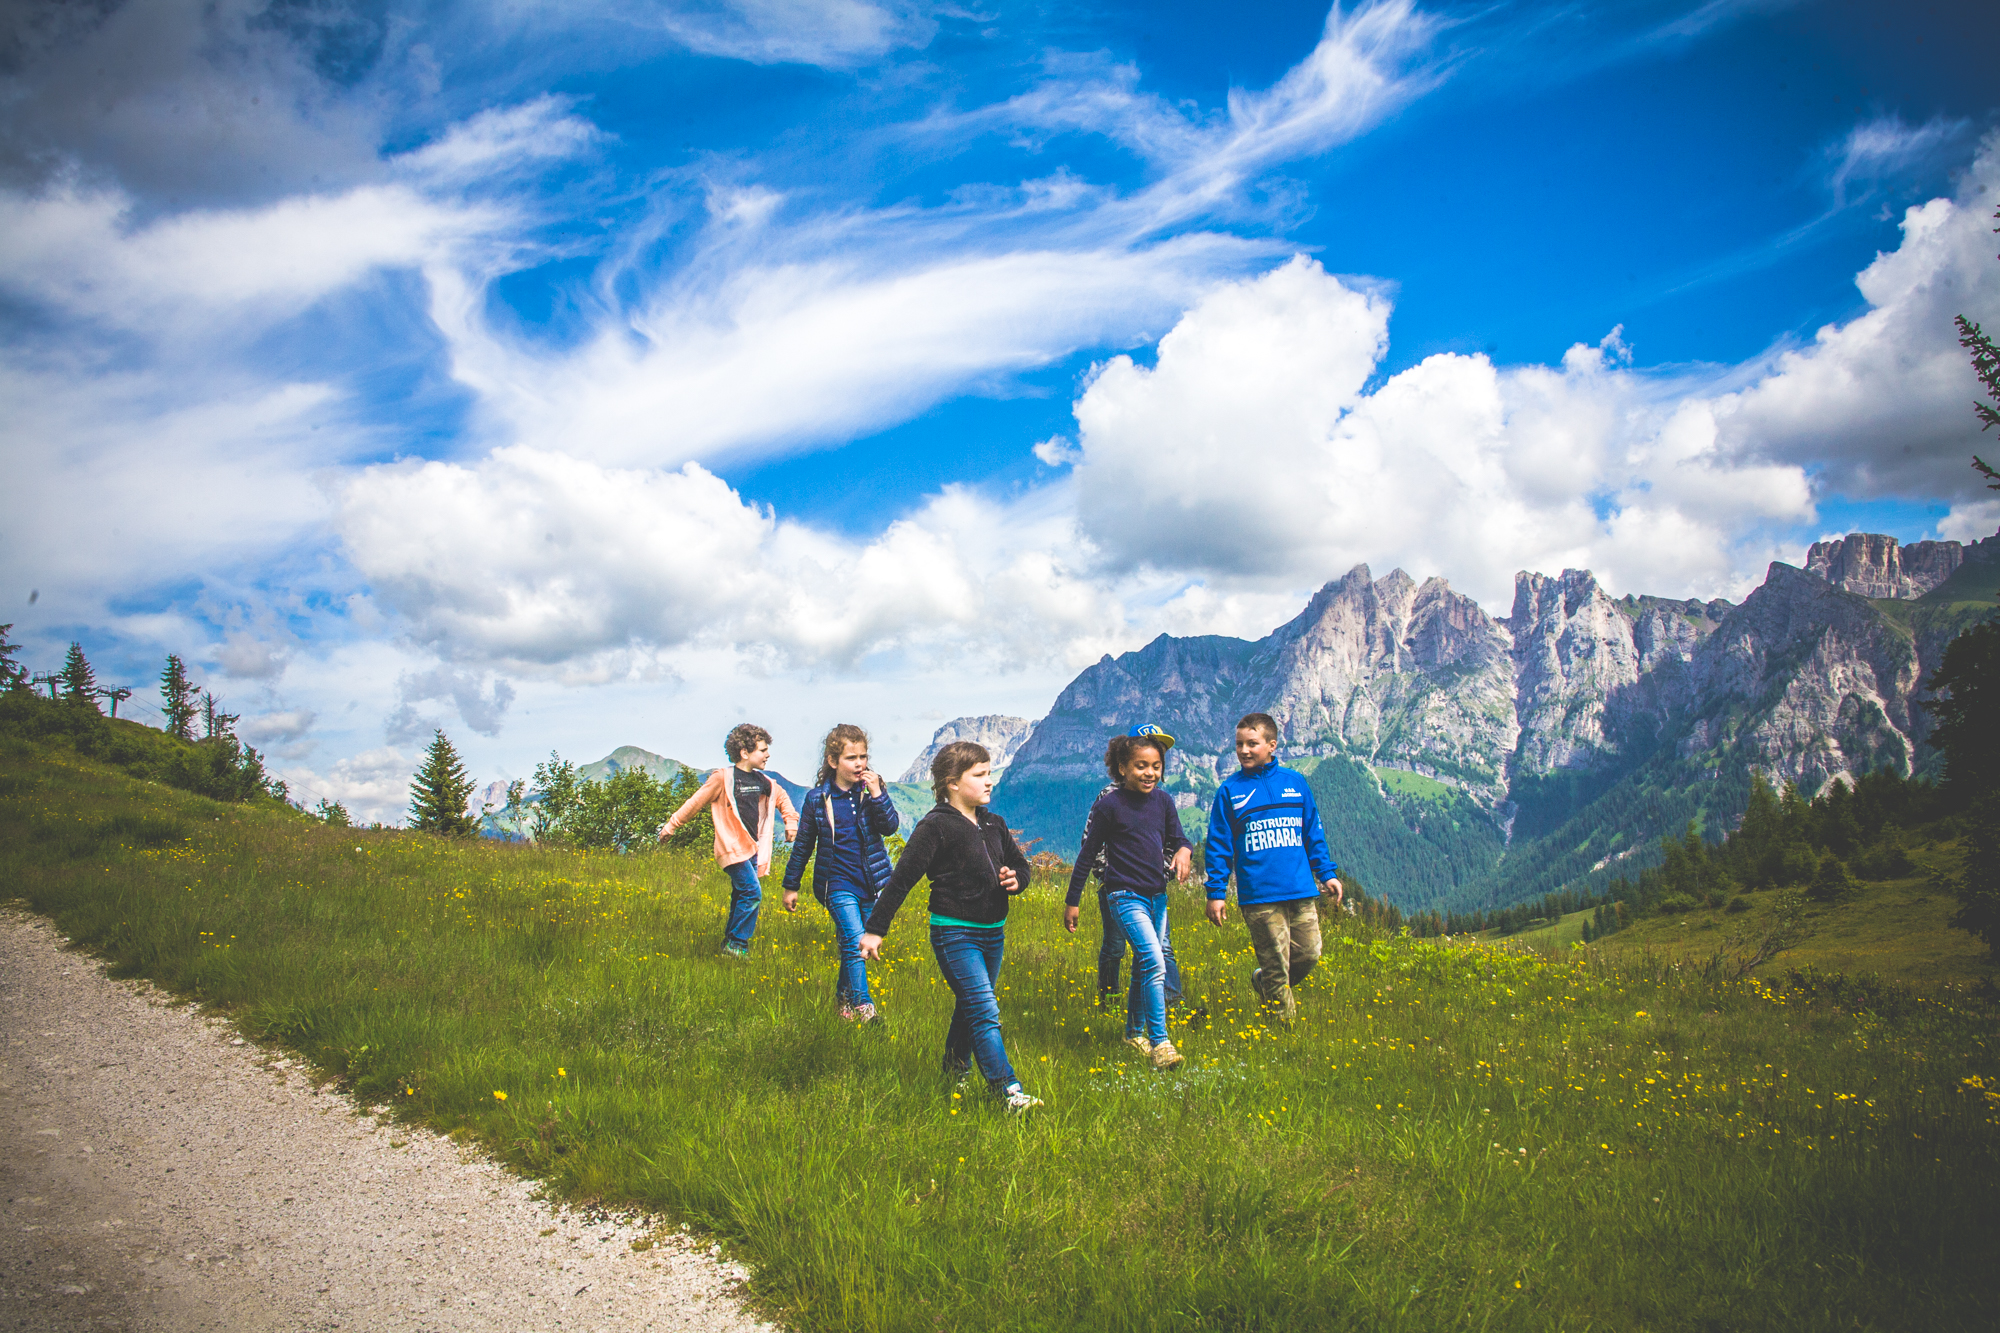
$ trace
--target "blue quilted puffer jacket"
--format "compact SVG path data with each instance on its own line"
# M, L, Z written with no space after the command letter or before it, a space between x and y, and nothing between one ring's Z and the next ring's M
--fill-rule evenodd
M836 827L830 800L853 800L856 804L855 828L860 831L860 863L869 888L878 894L893 874L893 865L881 840L899 830L899 815L886 794L878 800L860 783L844 794L831 779L810 789L799 802L800 824L792 846L783 881L785 891L796 892L817 850L825 860L822 844L833 845ZM815 874L814 896L825 901L820 874Z

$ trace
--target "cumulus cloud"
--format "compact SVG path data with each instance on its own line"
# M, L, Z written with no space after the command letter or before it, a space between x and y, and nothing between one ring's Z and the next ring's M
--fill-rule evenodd
M1781 350L1753 384L1714 402L1718 446L1733 455L1813 469L1822 487L1854 497L1977 498L1978 479L1966 466L1980 434L1970 410L1980 391L1957 337L1952 317L2000 310L2000 262L1996 262L1992 215L2000 201L2000 135L1988 137L1951 198L1936 198L1905 212L1899 248L1880 254L1855 280L1868 309L1853 320L1820 328L1810 344Z
M300 764L279 770L279 776L290 785L293 797L310 805L322 799L344 805L357 823L397 823L407 814L410 798L410 782L419 760L390 746L371 749L340 760L323 772Z
M307 708L294 708L255 715L238 724L236 731L244 740L278 758L285 759L301 758L313 748L308 737L317 719L315 712Z
M1504 602L1514 570L1590 566L1612 578L1659 579L1671 586L1732 586L1744 562L1735 547L1758 527L1808 517L1811 494L1801 469L1735 461L1717 451L1713 420L1698 407L1660 402L1660 389L1617 367L1615 333L1603 347L1573 347L1561 367L1498 368L1483 356L1435 355L1368 392L1365 385L1386 350L1387 301L1343 283L1303 256L1253 281L1229 285L1199 302L1161 342L1156 366L1147 369L1122 356L1107 363L1075 405L1082 459L1075 468L1079 522L1115 562L1265 583L1318 580L1362 562L1450 574L1483 601Z
M956 657L980 655L997 666L1047 658L1123 626L1116 599L1067 558L1069 515L1058 494L1041 494L1007 506L953 487L866 543L832 536L747 504L723 482L694 463L674 471L610 469L565 456L514 446L472 465L436 463L367 468L342 493L337 524L348 554L381 601L404 616L415 639L450 657L547 668L604 653L687 644L755 644L784 664L850 664L872 654L942 644Z
M214 658L227 676L237 679L274 681L283 674L290 657L289 648L285 645L238 632L228 635Z
M438 719L421 705L432 702L450 703L464 724L483 736L496 736L515 695L513 684L502 676L485 679L478 673L440 667L428 671L404 673L397 682L398 706L385 722L386 739L392 742L409 742L440 726Z
M9 6L10 63L0 85L9 113L0 120L0 179L31 186L84 161L94 174L149 199L249 202L303 190L338 188L376 175L382 107L370 98L350 95L347 86L381 56L384 31L363 21L343 28L315 7L293 7L289 16L261 0L131 0L125 4Z

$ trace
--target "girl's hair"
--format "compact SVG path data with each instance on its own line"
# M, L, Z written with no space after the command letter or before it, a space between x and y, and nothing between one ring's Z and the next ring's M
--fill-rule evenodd
M1104 758L1106 768L1113 782L1122 784L1125 767L1132 763L1134 754L1141 749L1152 749L1161 759L1164 768L1165 752L1160 743L1148 737L1136 737L1128 735L1113 736L1107 745Z
M939 750L931 764L932 784L937 804L944 805L950 803L947 788L971 768L981 763L991 763L991 755L985 747L973 742L957 741L946 745Z
M730 762L734 763L746 752L753 750L760 744L770 744L771 734L761 727L750 724L739 724L730 730L725 739L725 752Z
M833 780L837 770L837 763L849 743L859 743L865 747L870 743L867 733L857 725L842 723L834 726L823 739L823 760L817 781L821 785Z

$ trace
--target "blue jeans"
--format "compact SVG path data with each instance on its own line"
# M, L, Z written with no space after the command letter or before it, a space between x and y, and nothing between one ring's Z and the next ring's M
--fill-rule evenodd
M876 895L847 884L840 884L827 891L825 904L831 916L835 930L838 958L836 998L843 1005L856 1006L872 1002L865 963L862 957L859 943L868 916L874 906Z
M756 930L761 900L761 886L757 875L755 858L724 867L733 888L724 939L725 946L747 949Z
M1100 892L1098 896L1102 932L1098 966L1098 986L1101 991L1116 991L1119 987L1119 970L1127 944L1125 934L1117 916L1108 901L1108 895ZM1168 1006L1180 1004L1184 998L1181 973L1170 937L1170 923L1163 922L1158 933L1165 964L1165 995Z
M992 1087L1003 1087L1016 1079L1003 1045L996 986L1004 955L1004 929L932 925L929 930L936 960L956 1000L945 1043L944 1066L948 1072L965 1071L976 1056L980 1070Z
M1163 946L1167 917L1166 894L1148 895L1127 891L1115 891L1105 896L1133 950L1133 968L1128 1000L1127 1037L1142 1036L1156 1044L1167 1040L1165 1017L1166 1000L1165 987L1166 966Z

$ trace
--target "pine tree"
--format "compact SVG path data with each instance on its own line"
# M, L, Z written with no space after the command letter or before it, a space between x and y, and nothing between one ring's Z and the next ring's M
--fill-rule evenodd
M233 725L241 716L221 711L219 700L210 691L202 690L202 713L204 721L204 741L221 739L233 741Z
M14 625L10 623L0 624L0 689L27 688L28 671L16 658L21 645L11 642L7 637Z
M70 644L60 676L65 699L74 706L81 707L87 706L96 712L98 708L96 701L97 688L94 673L79 643L74 641Z
M476 829L476 820L466 813L466 807L475 785L448 739L438 729L428 749L424 765L413 778L410 827L449 836L469 836Z
M168 733L184 741L193 741L193 724L197 711L194 701L195 688L188 677L184 662L177 655L169 654L161 676L160 691Z

